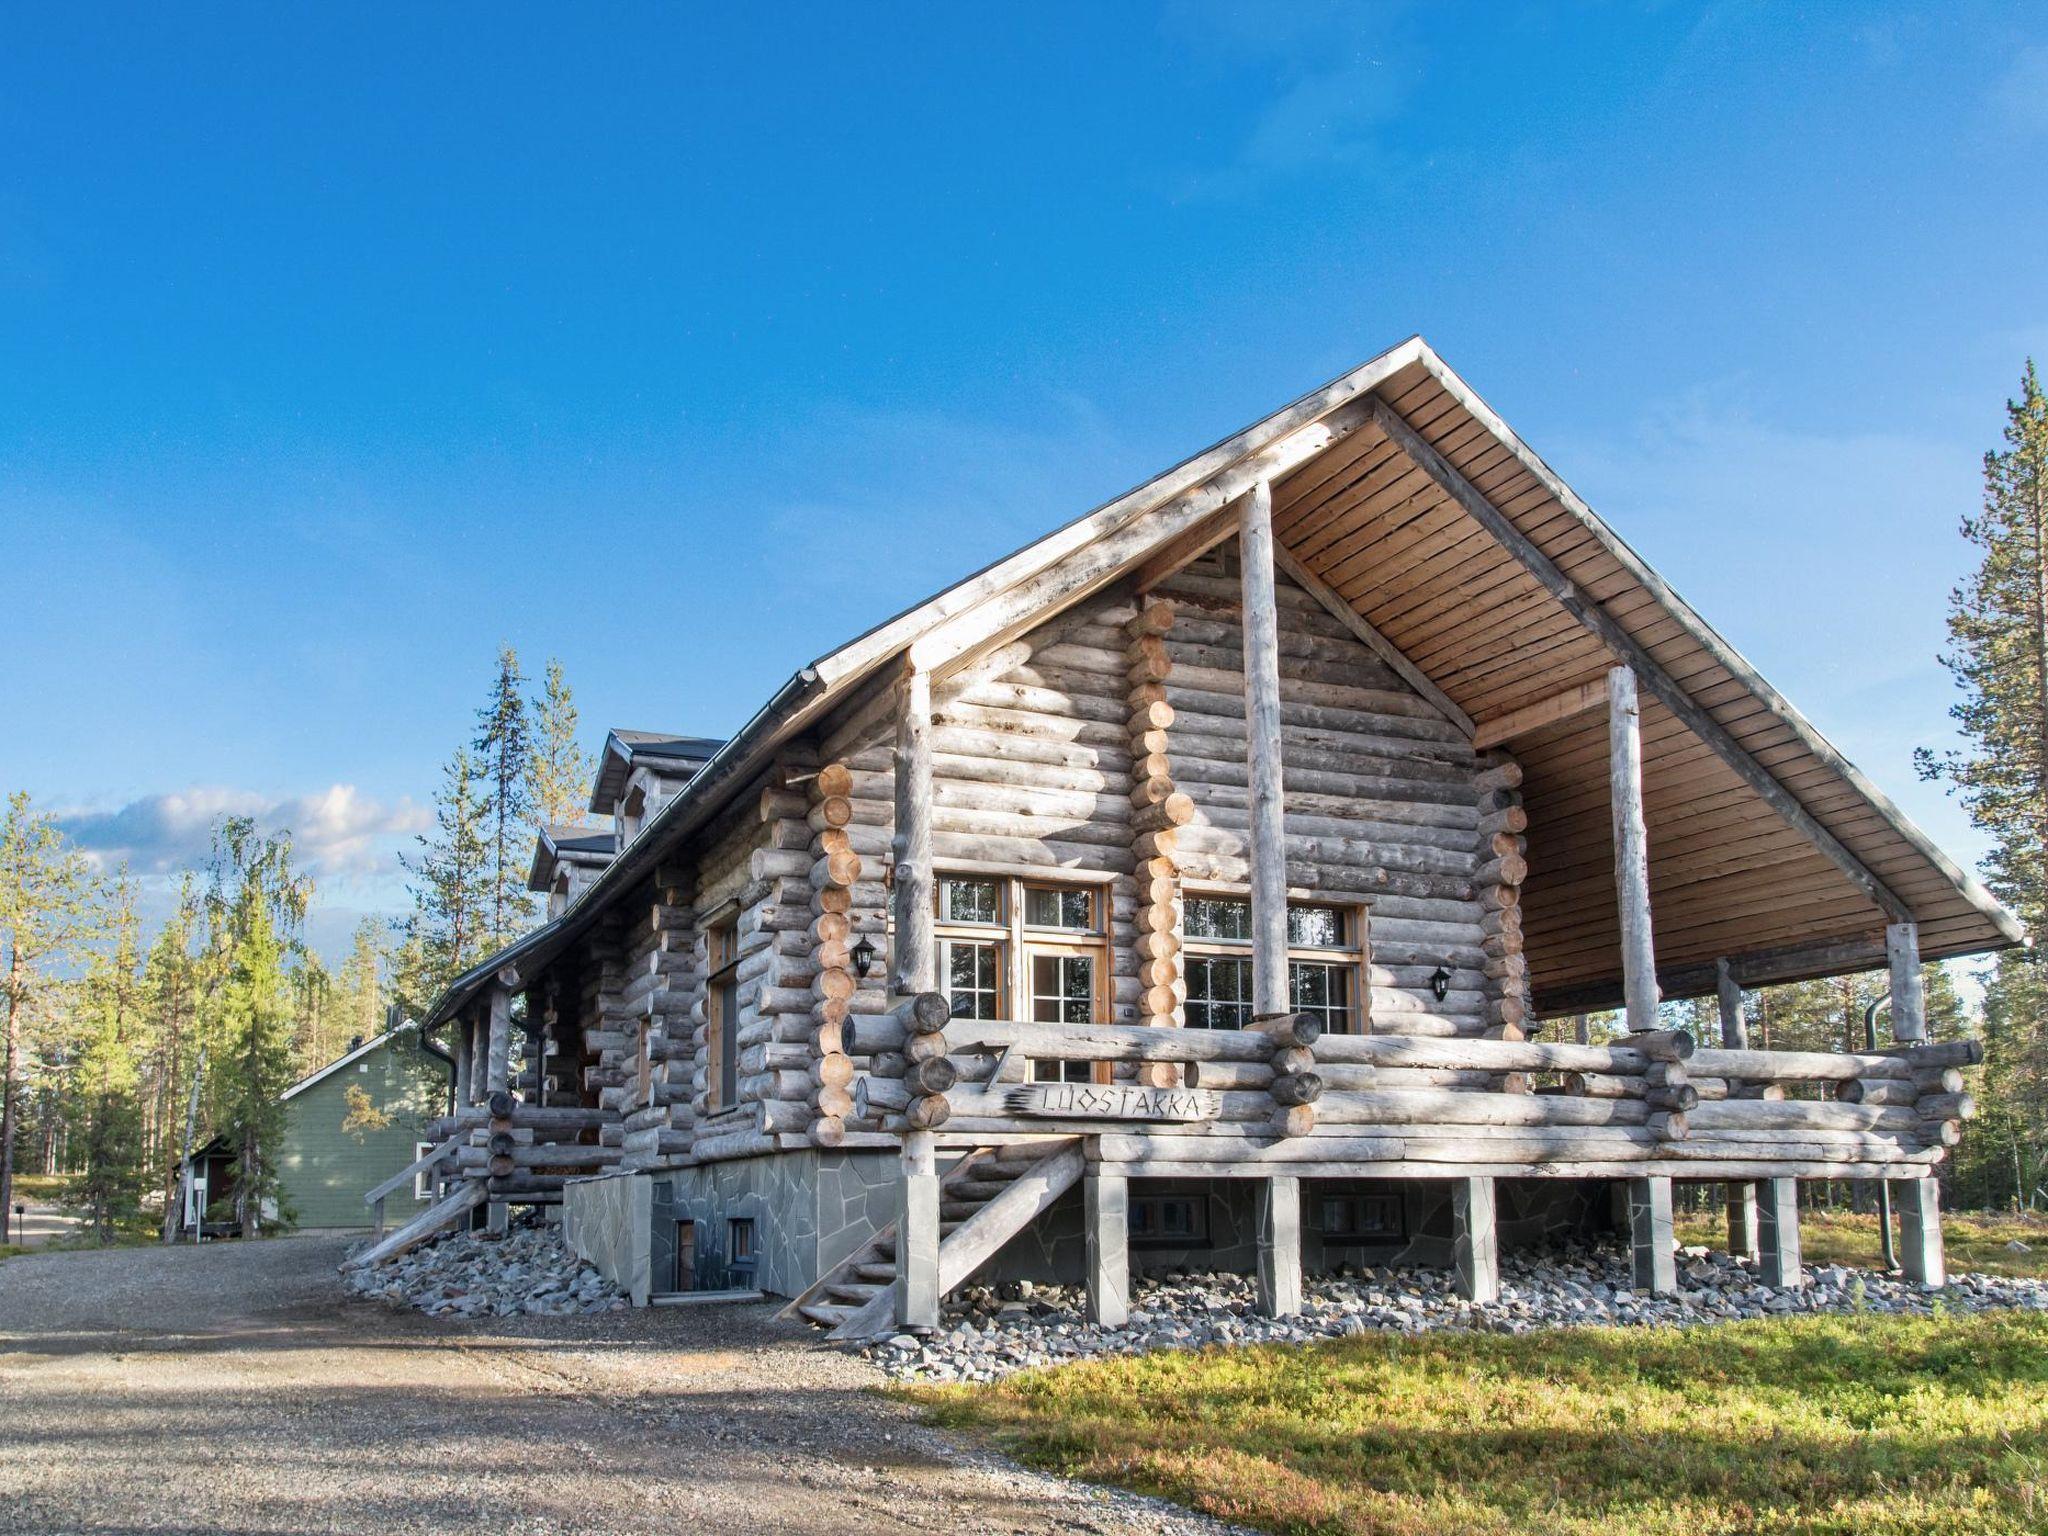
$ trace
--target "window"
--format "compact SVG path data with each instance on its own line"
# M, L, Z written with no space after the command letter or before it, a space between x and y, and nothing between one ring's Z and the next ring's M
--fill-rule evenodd
M755 1222L752 1218L735 1218L728 1221L728 1266L736 1284L750 1283L757 1266Z
M1189 895L1184 906L1187 993L1186 1022L1192 1028L1246 1028L1253 1022L1250 902L1242 897ZM1359 909L1331 905L1290 903L1287 916L1291 1008L1318 1015L1328 1033L1350 1033L1356 1028L1356 999L1362 992L1363 918Z
M1400 1240L1405 1234L1403 1202L1398 1194L1390 1192L1372 1193L1336 1192L1322 1195L1318 1202L1319 1228L1326 1241L1371 1243Z
M1128 1211L1128 1235L1133 1245L1159 1247L1205 1247L1210 1245L1207 1196L1197 1195L1140 1195L1130 1197Z
M736 926L730 923L712 929L708 935L710 974L706 996L706 1075L707 1109L712 1112L732 1107L737 1101L737 1051L734 1044L738 1028L738 1006Z
M1052 1023L1091 1023L1106 1017L1108 959L1103 897L1099 887L941 874L936 884L936 929L940 978L954 1018L983 1019L1017 1018ZM1033 1063L1033 1081L1096 1081L1096 1063Z
M941 984L949 999L953 1018L995 1019L1006 1017L1004 951L1008 932L1004 908L1005 884L994 879L941 878L938 887L938 943Z
M433 1164L418 1168L413 1177L413 1194L416 1201L424 1202L433 1198L433 1183L436 1175ZM432 1150L436 1143L417 1140L414 1145L414 1161L416 1162Z

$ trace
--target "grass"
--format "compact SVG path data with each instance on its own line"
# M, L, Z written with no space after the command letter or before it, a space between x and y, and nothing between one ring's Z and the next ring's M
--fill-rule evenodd
M1967 1532L1988 1536L2048 1530L2048 1318L2014 1312L1930 1317L1812 1316L1692 1330L1577 1329L1522 1335L1365 1336L1294 1348L1221 1349L1089 1362L979 1387L900 1387L939 1423L984 1430L1020 1458L1058 1471L1165 1496L1213 1515L1268 1531L1356 1536L1676 1536L1753 1532L1784 1536Z
M16 1199L41 1203L58 1201L65 1197L75 1185L77 1176L68 1174L28 1174L16 1172L13 1182Z
M1943 1214L1942 1225L1947 1262L1952 1273L1977 1272L2016 1277L2048 1278L2048 1216L1958 1212ZM1838 1264L1874 1268L1880 1264L1881 1248L1876 1215L1808 1209L1801 1214L1802 1255L1808 1265ZM1680 1215L1677 1226L1679 1242L1725 1249L1727 1241L1726 1221L1719 1211ZM2030 1251L2012 1252L2006 1245L2017 1240Z

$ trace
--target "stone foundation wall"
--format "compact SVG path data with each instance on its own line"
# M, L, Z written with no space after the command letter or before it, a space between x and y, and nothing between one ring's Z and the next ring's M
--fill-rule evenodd
M635 1306L645 1306L653 1288L650 1249L653 1180L644 1174L616 1174L570 1181L565 1187L563 1207L563 1235L568 1247L629 1296Z
M684 1168L663 1176L666 1188L659 1215L666 1226L659 1243L673 1253L673 1223L686 1220L694 1223L695 1287L706 1290L741 1285L782 1296L797 1296L826 1271L896 1220L900 1195L900 1161L896 1152L883 1150L840 1152L805 1150ZM740 1219L753 1223L754 1258L751 1269L735 1265L731 1252L732 1223Z

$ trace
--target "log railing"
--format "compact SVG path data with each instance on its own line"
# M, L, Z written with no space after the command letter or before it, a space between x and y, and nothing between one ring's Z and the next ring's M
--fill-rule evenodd
M1113 1024L1066 1025L955 1019L946 1025L944 1067L918 1085L867 1076L858 1086L863 1111L899 1128L909 1105L946 1076L944 1131L963 1137L1048 1130L1048 1120L1018 1114L1011 1091L1027 1082L1029 1062L1107 1062L1113 1083L1139 1085L1157 1080L1146 1067L1174 1066L1176 1082L1202 1095L1202 1119L1162 1119L1142 1129L1173 1138L1272 1136L1274 1099L1297 1093L1316 1106L1316 1128L1303 1145L1354 1143L1364 1136L1398 1141L1396 1157L1439 1161L1454 1147L1460 1160L1504 1165L1637 1163L1667 1159L1703 1168L1697 1176L1774 1176L1899 1177L1939 1159L1974 1110L1957 1070L1980 1055L1974 1042L1908 1046L1887 1052L1833 1053L1698 1048L1682 1031L1648 1031L1609 1045L1394 1036L1317 1035L1314 1019L1304 1017L1275 1030L1211 1031ZM1105 1134L1136 1130L1127 1106L1117 1119L1066 1118L1063 1130ZM887 1020L867 1029L867 1044L882 1055L899 1048ZM1314 1043L1312 1070L1299 1069L1308 1042Z

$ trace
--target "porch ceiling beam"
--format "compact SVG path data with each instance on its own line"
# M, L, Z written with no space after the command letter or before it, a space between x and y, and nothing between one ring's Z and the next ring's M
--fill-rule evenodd
M1274 561L1356 637L1469 737L1476 731L1472 719L1396 646L1350 604L1276 539Z
M1635 671L1642 684L1790 825L1814 844L1893 922L1912 920L1908 906L1801 805L1797 799L1674 680L1642 644L1575 583L1381 397L1374 396L1371 403L1376 426L1506 549L1550 595Z
M1586 714L1605 709L1607 702L1607 685L1604 679L1597 679L1477 722L1472 735L1475 750L1487 750L1538 730Z
M1723 979L1742 987L1756 987L1789 981L1872 970L1888 964L1884 938L1874 935L1747 952L1721 960L1661 968L1657 974L1658 991L1665 1000L1716 995ZM1537 987L1533 1001L1536 1015L1548 1019L1618 1008L1624 1000L1620 979L1547 989Z

